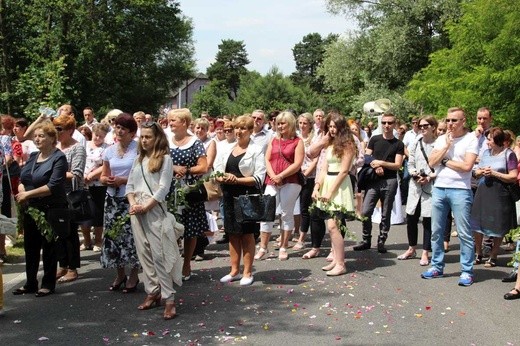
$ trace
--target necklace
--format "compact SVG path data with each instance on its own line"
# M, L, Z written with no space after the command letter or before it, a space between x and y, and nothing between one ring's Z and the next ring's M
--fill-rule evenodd
M117 151L119 158L122 159L128 151L130 146L130 143L125 147L124 148L120 141L118 144Z

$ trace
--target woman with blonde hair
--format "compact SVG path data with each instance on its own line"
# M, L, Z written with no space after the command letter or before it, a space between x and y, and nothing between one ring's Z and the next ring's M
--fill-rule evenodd
M312 194L316 173L316 168L318 160L318 156L312 159L307 155L311 144L315 136L314 125L314 116L310 113L303 113L298 118L298 127L300 132L300 136L303 141L305 154L301 170L306 179L305 178L305 183L302 187L299 200L301 217L300 232L297 243L293 247L294 250L300 250L305 247L304 242L310 226L310 217L309 208L312 203Z
M176 316L173 284L182 285L181 259L172 223L165 229L163 221L167 215L165 198L169 191L173 176L173 166L169 151L168 141L160 125L154 122L142 123L140 134L139 145L139 154L133 165L129 175L126 192L130 207L131 223L138 256L143 269L145 289L147 296L142 304L138 306L138 310L147 310L160 303L162 297L166 302L163 318L168 321Z
M208 170L207 159L206 153L202 142L196 136L188 134L188 130L192 121L192 116L189 109L183 108L168 111L168 118L171 130L173 134L170 144L170 153L172 160L174 177L182 184L192 185L197 183ZM194 252L198 238L204 236L204 232L208 230L209 228L205 210L204 202L194 202L183 208L180 217L180 222L185 226L184 235L184 262L182 272L182 278L184 282L191 278L191 258Z
M265 194L276 196L277 211L281 216L281 236L279 254L279 260L288 260L287 248L288 243L295 226L293 214L295 204L301 190L301 186L297 174L301 169L305 153L303 141L296 134L296 119L292 112L286 111L279 114L276 118L276 135L268 145L265 155L267 176ZM273 226L273 222L262 222L260 225L261 236L259 249L254 259L264 259L268 254L268 245Z

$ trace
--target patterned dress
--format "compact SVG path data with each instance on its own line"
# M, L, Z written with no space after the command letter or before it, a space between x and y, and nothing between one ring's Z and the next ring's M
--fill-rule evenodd
M205 231L209 230L209 227L206 215L204 202L190 204L183 209L180 216L180 221L185 227L184 237L186 238L203 237ZM170 149L170 154L174 165L179 166L193 167L197 165L197 162L200 157L205 157L206 153L202 142L193 135L185 145L181 146L172 145ZM187 175L181 184L194 184L202 177L200 176ZM172 188L177 184L173 183Z
M123 185L118 188L108 187L105 205L104 228L105 232L103 239L102 251L100 260L103 268L121 268L127 266L134 268L140 267L130 223L130 219L125 223L120 233L113 239L106 234L107 231L112 229L118 217L125 217L129 211L129 202L125 196L126 190L126 185ZM109 161L112 176L128 177L134 160L137 156L137 142L132 140L122 158L117 151L118 145L116 144L111 146L104 152L103 161Z

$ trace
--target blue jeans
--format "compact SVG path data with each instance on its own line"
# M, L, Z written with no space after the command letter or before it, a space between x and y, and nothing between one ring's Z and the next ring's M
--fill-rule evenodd
M471 190L467 189L443 188L434 187L432 194L432 267L440 271L444 271L444 249L443 242L447 216L451 209L455 219L460 245L460 254L461 272L466 273L473 276L474 246L474 242L470 226L470 214L473 201L473 195Z

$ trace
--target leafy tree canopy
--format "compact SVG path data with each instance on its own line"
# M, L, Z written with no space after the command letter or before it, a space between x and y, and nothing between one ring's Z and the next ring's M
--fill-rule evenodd
M0 50L3 56L0 74L1 78L0 106L14 115L36 116L38 106L44 104L55 107L68 101L78 107L91 106L96 109L116 107L130 111L139 109L154 113L167 95L168 91L193 74L192 23L181 14L178 2L167 0L101 0L97 1L77 0L35 0L27 1L5 0L0 2Z
M438 51L431 55L431 64L418 73L410 83L407 97L421 105L425 111L444 115L449 107L460 105L472 114L482 106L488 106L493 111L495 124L502 125L517 131L520 130L519 120L520 112L520 26L520 5L518 1L499 0L491 2L483 0L475 0L464 5L464 14L459 22L448 25L451 47Z
M215 62L207 68L207 74L210 79L217 82L227 89L228 98L233 101L237 96L240 85L240 78L247 72L246 65L250 63L245 46L244 41L228 40L222 40L222 44L219 44Z

